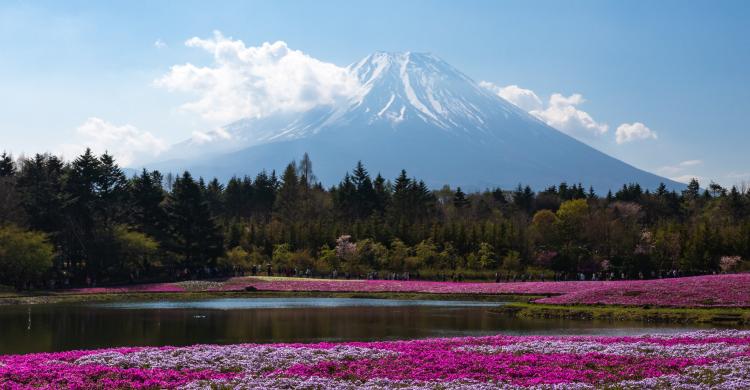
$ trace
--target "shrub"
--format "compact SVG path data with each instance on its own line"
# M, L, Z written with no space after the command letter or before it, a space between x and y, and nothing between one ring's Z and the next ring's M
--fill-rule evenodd
M52 265L54 254L54 248L47 240L46 235L36 232L24 231L16 227L10 226L0 228L0 284L14 285L20 290L29 284L37 281L49 270Z

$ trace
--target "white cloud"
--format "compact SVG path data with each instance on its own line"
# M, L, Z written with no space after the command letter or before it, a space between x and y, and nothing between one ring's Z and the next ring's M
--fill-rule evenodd
M588 136L596 136L604 134L608 131L608 124L597 122L586 112L576 107L586 101L580 94L574 94L566 97L559 93L551 94L549 102L546 108L542 110L536 110L529 112L536 116L555 128L571 135Z
M685 173L695 168L703 165L703 161L699 159L692 159L690 160L685 160L673 165L664 166L656 169L656 172L671 179L672 180L683 183L688 183L691 179L695 178L700 181L704 181L705 177L692 173Z
M678 165L682 167L694 166L703 164L703 161L698 159L693 159L695 160L688 160L680 162Z
M246 47L242 41L225 37L217 30L211 39L191 38L185 44L189 47L199 48L213 54L213 64L201 67L189 63L172 66L169 72L155 81L155 85L174 91L190 93L197 97L181 107L186 110L194 112L219 126L241 118L265 116L276 111L303 111L322 104L334 104L340 100L354 95L359 88L359 81L344 68L315 59L300 51L289 48L285 42L264 43L260 46Z
M501 87L483 80L480 85L538 118L554 128L573 136L587 138L604 134L608 131L608 124L595 121L590 114L577 107L586 101L581 94L574 94L567 97L559 93L552 94L546 105L534 91L522 88L516 85Z
M505 87L501 87L486 81L481 81L479 86L486 88L522 109L528 111L539 110L543 108L542 100L531 90L522 88L516 85L510 85Z
M638 140L657 139L657 134L641 122L635 122L631 124L623 123L616 130L616 143L621 144Z
M120 165L127 166L143 158L154 157L166 149L166 142L149 132L140 130L134 126L128 124L119 126L95 117L90 117L76 129L77 142L73 144L65 144L61 146L63 155L69 158L79 154L89 146L96 153L108 152L114 156Z
M685 171L685 168L698 166L703 164L703 161L698 159L694 159L692 160L688 160L682 161L674 165L670 165L661 167L656 170L659 173L663 175L675 175Z
M686 184L690 182L692 179L696 179L700 182L705 181L703 177L698 175L689 174L685 174L685 175L676 176L672 177L669 177L671 180Z
M207 143L216 140L228 140L232 138L231 134L222 127L219 127L213 130L205 132L203 131L193 131L192 136L192 141L197 144Z
M153 45L155 48L160 49L167 48L168 46L165 41L164 41L160 38L156 40Z

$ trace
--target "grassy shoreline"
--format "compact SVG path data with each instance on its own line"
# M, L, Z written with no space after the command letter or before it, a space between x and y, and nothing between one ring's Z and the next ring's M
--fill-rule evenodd
M729 326L750 326L750 307L677 307L645 305L538 303L534 301L551 295L512 293L479 293L475 292L459 293L430 292L338 291L313 290L301 291L273 291L269 290L247 291L209 291L203 290L175 292L136 291L128 292L100 292L40 291L24 293L4 290L0 292L0 306L26 304L64 304L106 302L172 300L189 300L219 298L288 298L292 297L397 299L406 300L452 300L503 302L508 303L489 310L513 317L528 318L569 319L587 321L593 320L643 322L651 323L710 324Z
M588 305L560 305L542 304L527 302L516 302L492 310L520 318L538 318L561 319L618 321L635 321L657 323L694 324L709 324L729 326L750 326L750 308L695 308L649 307Z
M137 301L168 300L187 300L221 298L333 298L359 298L382 299L418 300L475 301L500 302L527 302L542 297L537 295L503 294L447 294L425 293L381 292L355 292L295 291L258 291L248 292L226 291L187 291L185 292L143 292L121 293L92 293L84 294L62 293L37 293L6 295L0 295L0 305L49 304Z

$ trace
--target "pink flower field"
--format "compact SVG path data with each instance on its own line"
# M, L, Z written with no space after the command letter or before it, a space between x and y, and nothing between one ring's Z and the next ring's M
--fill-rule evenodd
M381 292L459 294L496 294L543 295L549 296L534 301L538 303L573 305L626 305L637 306L646 305L668 307L750 307L750 274L728 274L666 279L619 281L518 282L511 283L451 282L376 280L349 280L239 277L220 282L193 281L173 283L147 284L123 287L101 288L88 288L68 290L64 293L77 294L108 293L170 292L175 293L190 291L245 291L249 286L261 291L294 292Z
M514 283L465 283L414 281L360 280L344 281L340 280L274 279L239 278L231 279L219 288L226 291L235 290L239 291L251 286L261 291L314 291L337 292L408 292L454 294L509 294L552 295L535 302L553 304L563 304L646 305L676 307L750 307L750 274L729 274L666 279L623 281L518 282Z
M90 389L113 388L138 389L265 389L269 388L330 389L576 389L609 388L613 389L668 388L696 389L701 388L733 389L750 388L750 331L694 331L673 335L648 335L633 337L575 337L499 336L417 340L413 341L292 344L201 345L186 347L132 348L0 356L0 389Z

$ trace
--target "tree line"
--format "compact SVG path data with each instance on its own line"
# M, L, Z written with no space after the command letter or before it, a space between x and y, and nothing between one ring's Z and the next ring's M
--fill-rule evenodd
M750 191L746 188L725 188L713 182L703 189L695 179L680 193L662 185L652 191L633 183L602 195L579 184L562 183L537 191L521 185L513 189L496 188L468 193L448 186L435 190L403 171L393 179L371 174L360 161L338 184L326 189L316 178L308 155L290 163L281 174L263 171L252 177L234 177L225 183L193 177L188 171L177 176L145 170L128 178L110 154L96 155L89 150L69 162L48 153L15 160L7 154L0 155L0 283L21 288L75 286L224 276L258 272L278 274L353 277L491 278L500 279L643 278L746 270L750 256Z

